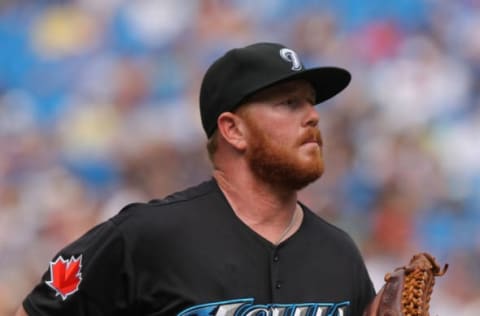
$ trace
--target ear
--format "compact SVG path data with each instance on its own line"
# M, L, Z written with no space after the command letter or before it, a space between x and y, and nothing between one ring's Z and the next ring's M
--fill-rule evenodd
M244 151L246 149L245 130L244 124L242 119L237 115L231 112L224 112L218 117L217 122L218 131L229 144L236 149L240 151Z

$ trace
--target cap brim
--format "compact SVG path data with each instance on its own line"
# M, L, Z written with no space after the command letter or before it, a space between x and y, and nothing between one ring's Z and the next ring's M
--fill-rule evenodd
M318 68L313 68L281 78L272 82L265 83L265 84L244 96L243 100L247 97L252 95L262 90L283 82L300 79L304 79L311 83L316 93L316 100L315 104L318 104L331 98L340 92L348 86L351 80L351 76L349 72L343 68L333 67L316 67Z
M336 67L320 67L318 68L313 68L305 71L300 74L293 76L286 80L297 79L305 79L312 84L316 92L316 105L331 98L336 95L347 87L351 80L351 75L347 70Z

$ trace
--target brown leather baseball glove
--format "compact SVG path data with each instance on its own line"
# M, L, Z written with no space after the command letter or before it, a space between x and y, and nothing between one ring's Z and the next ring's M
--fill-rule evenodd
M429 305L431 296L435 282L435 277L444 275L448 267L448 263L441 269L433 256L427 253L420 253L413 256L408 265L403 267L398 268L392 273L385 274L385 283L372 302L367 307L362 316L429 316Z

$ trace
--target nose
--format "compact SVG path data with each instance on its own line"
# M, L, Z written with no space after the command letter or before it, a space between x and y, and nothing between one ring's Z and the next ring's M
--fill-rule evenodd
M307 108L307 110L304 123L305 126L310 126L315 127L318 125L319 121L319 114L317 111L315 106L310 104L309 104Z

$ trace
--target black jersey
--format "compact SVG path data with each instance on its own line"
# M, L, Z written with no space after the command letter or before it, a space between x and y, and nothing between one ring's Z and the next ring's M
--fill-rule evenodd
M364 307L374 297L374 290L363 261L356 246L346 233L318 217L302 204L304 219L298 231L279 245L274 245L253 231L235 215L215 181L211 180L161 200L129 205L113 218L97 226L55 256L42 280L24 301L24 308L30 316L63 315L153 315L157 316L258 315L332 315L361 315Z

